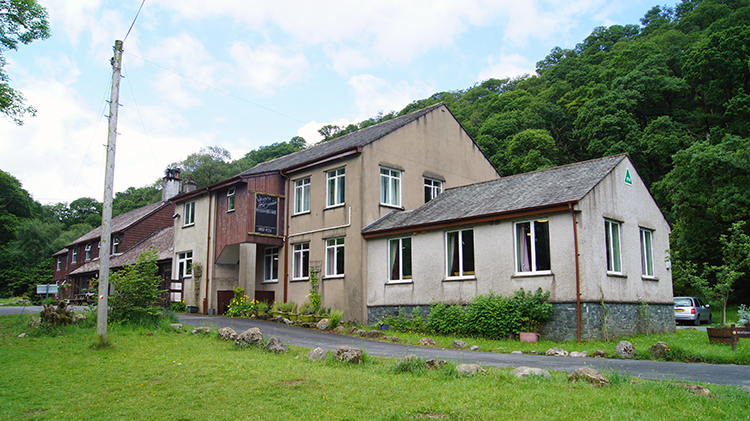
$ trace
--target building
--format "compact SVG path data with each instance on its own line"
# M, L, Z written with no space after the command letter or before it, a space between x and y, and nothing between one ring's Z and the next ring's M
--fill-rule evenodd
M160 274L166 281L170 278L173 252L173 226L174 204L166 199L179 193L181 186L180 169L167 169L162 190L162 200L114 217L111 221L112 245L110 264L110 270L117 270L128 264L136 263L139 254L153 245L158 250ZM101 230L100 226L79 238L53 255L55 267L52 278L57 284L63 286L63 298L73 299L85 293L96 293L90 289L91 281L98 278L100 265L99 261Z
M223 313L231 300L234 288L243 288L249 297L269 301L304 301L310 289L310 271L320 274L323 306L343 311L345 320L367 320L366 276L368 256L361 230L395 209L404 210L417 208L447 188L499 178L499 174L445 105L441 103L410 114L389 120L280 158L260 164L228 180L172 198L180 217L175 219L173 279L185 278L186 298L186 303L199 305L201 311Z
M396 211L365 228L362 235L367 239L367 300L368 322L373 323L401 308L407 311L417 307L425 311L436 300L466 305L474 296L491 292L509 296L521 287L530 292L540 288L551 293L550 300L555 309L553 318L542 327L542 335L553 340L586 339L635 334L642 332L673 332L675 328L670 265L668 259L670 226L626 154L506 177L497 180L449 189L432 201L412 211Z

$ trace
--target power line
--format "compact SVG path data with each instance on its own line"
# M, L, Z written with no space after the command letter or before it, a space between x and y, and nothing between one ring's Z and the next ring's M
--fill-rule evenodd
M145 0L143 0L135 17L126 35L123 40L123 42L127 39L139 15L142 8L145 3Z
M267 107L261 105L216 87L184 75L138 56L125 52L123 53L141 60L161 69L175 74L181 77L204 86L211 89L252 105L302 124L307 124L307 122L303 121Z

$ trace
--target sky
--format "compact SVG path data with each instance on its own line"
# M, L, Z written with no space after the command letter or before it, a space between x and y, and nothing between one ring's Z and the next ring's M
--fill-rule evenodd
M359 0L355 1L141 0L38 0L48 10L52 36L4 53L11 85L22 93L38 113L20 126L0 116L0 168L20 180L26 190L41 204L68 202L87 196L103 201L112 55L115 40L124 40L116 149L114 192L151 185L162 177L167 166L210 146L221 146L237 159L256 148L302 135L310 145L320 140L317 130L325 124L347 125L396 110L438 92L465 89L490 78L506 78L535 73L535 65L555 47L572 48L599 26L635 24L655 3L638 0Z

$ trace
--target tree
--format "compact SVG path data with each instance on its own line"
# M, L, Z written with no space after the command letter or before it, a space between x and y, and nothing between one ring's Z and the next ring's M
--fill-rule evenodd
M111 307L110 316L112 321L146 322L155 320L161 315L161 310L156 305L160 300L163 290L160 290L161 279L158 275L158 252L153 246L139 255L136 263L132 265L127 265L121 270L110 274L110 281L115 289L115 293L109 302Z
M196 183L198 188L201 188L227 179L241 172L239 165L241 165L241 160L232 162L230 152L225 149L218 146L209 146L211 147L201 148L200 152L191 154L184 160L173 164L170 166L182 169L181 177L185 179L191 176Z
M159 201L161 200L161 190L155 186L162 182L160 181L152 185L139 188L130 187L124 191L116 193L113 202L113 217Z
M25 113L34 116L36 111L33 107L25 105L25 99L21 93L11 88L8 83L10 79L5 70L6 61L3 55L3 51L17 50L18 44L28 44L37 39L46 39L50 35L46 9L38 4L36 0L0 0L0 112L17 124L22 126Z

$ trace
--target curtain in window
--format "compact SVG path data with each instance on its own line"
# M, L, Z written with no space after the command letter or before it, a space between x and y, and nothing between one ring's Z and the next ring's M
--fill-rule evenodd
M400 280L400 262L399 253L400 255L399 245L400 241L398 239L394 240L390 240L390 280Z
M530 236L530 223L521 223L517 225L517 244L518 266L518 272L531 272L531 259Z
M448 256L449 268L448 272L449 276L460 276L460 271L459 267L460 263L459 251L458 236L458 232L452 232L447 234L448 252Z

